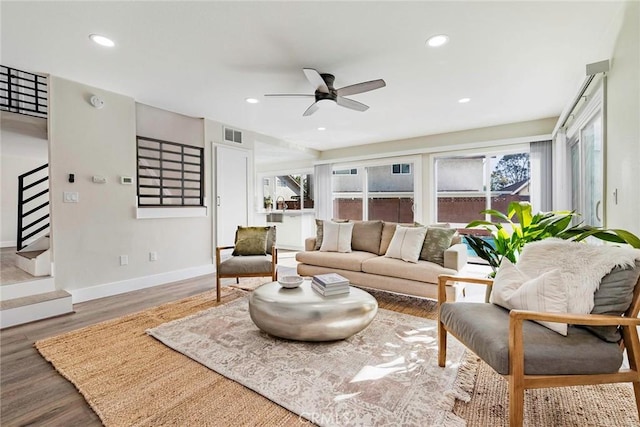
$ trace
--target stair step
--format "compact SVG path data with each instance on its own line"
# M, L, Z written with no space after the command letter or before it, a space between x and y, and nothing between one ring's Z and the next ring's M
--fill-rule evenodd
M0 286L0 301L24 297L32 295L50 292L56 290L53 277L49 276L47 277L35 278L32 280L4 285Z
M38 250L34 251L24 252L19 252L15 255L24 257L28 259L34 259L38 256L46 251L47 250Z
M0 329L23 324L43 319L59 316L64 314L73 313L72 297L68 292L61 290L57 290L51 292L13 299L0 302Z
M72 296L67 292L63 290L56 290L50 292L22 297L3 301L0 301L0 311L21 307L29 305L37 304L42 302L64 298Z

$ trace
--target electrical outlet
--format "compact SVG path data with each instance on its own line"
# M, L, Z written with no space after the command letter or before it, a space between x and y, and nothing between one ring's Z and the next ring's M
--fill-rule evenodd
M119 260L120 258L120 266L123 266L128 265L128 255L120 255Z
M152 261L156 261L158 260L158 256L157 252L153 251L154 252L149 252L149 260Z

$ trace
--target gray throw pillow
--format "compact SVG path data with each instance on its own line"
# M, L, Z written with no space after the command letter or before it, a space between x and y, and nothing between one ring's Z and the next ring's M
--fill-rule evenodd
M615 267L611 272L604 276L597 291L594 293L594 307L590 314L601 314L621 316L629 307L632 301L634 288L640 274L640 261L636 260L636 264L635 268L627 267ZM618 326L594 326L580 325L607 342L617 342L622 338Z
M357 251L363 251L377 254L380 246L383 224L381 220L376 220L372 221L354 221L354 226L352 235L351 246L352 250Z
M319 250L322 244L324 231L323 233L323 220L315 219L316 225L316 241L315 243L314 250ZM331 222L344 223L349 222L349 220L347 219L332 219Z
M441 266L444 266L444 251L451 246L453 236L454 236L457 230L453 228L435 227L428 227L428 229L419 258L428 261L435 263Z

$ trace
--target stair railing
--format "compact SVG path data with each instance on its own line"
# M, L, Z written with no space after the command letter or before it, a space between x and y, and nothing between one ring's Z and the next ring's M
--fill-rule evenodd
M31 116L43 118L47 119L48 103L48 95L47 78L44 76L0 65L0 110L8 111Z
M40 179L33 176L44 169L48 168L48 164L45 164L32 170L18 176L18 210L17 233L17 250L19 251L24 247L27 240L46 230L50 227L49 214L49 194L48 174ZM25 192L32 189L33 194L27 197ZM29 203L36 206L26 208Z

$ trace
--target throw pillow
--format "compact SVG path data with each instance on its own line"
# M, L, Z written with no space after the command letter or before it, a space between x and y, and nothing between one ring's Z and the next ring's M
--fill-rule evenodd
M323 220L315 219L316 225L316 240L314 248L314 250L320 250L321 244L322 246L323 236ZM345 223L350 221L347 219L332 219L331 222Z
M598 289L594 295L594 307L590 314L602 314L620 316L628 309L632 301L634 288L640 274L640 260L636 260L635 264L635 268L627 267L616 267L608 274L602 278ZM610 342L617 342L622 338L618 326L596 326L580 325L580 327L587 329L603 340Z
M393 237L385 254L385 257L401 259L408 262L417 263L419 258L420 253L427 231L427 227L408 227L397 225Z
M354 225L351 246L353 251L363 251L377 254L380 246L381 237L383 225L382 221L378 220L372 221L354 221Z
M426 237L422 246L419 258L428 261L435 263L441 266L444 266L444 252L451 246L453 238L457 231L455 228L433 227L428 227Z
M266 254L267 239L267 235L270 227L246 227L238 226L236 233L236 240L234 249L232 255L237 256L264 255Z
M380 247L377 255L385 255L388 249L390 243L394 235L397 224L408 227L418 227L423 226L417 222L411 223L400 223L400 224L393 222L383 222L383 226L381 236Z
M556 313L567 313L567 298L568 290L566 284L562 279L560 271L556 269L546 272L534 278L528 277L506 258L504 258L494 280L490 302L508 309L517 309ZM558 323L539 321L536 322L562 335L567 336L568 324Z
M323 228L323 239L322 244L319 250L325 252L351 252L351 242L354 223L339 223L328 221L324 221Z
M266 253L270 255L272 254L272 251L273 247L276 243L276 226L274 225L269 227L269 230L267 234L266 249Z

